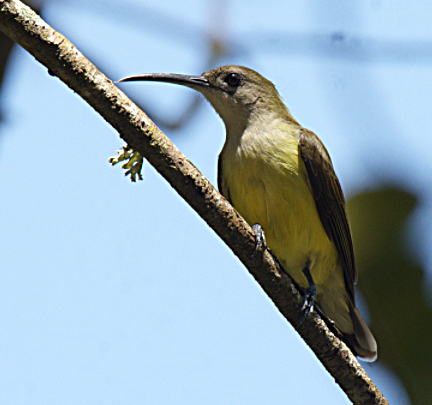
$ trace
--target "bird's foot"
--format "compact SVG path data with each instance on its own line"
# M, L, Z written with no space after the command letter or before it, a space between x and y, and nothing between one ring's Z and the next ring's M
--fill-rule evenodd
M266 245L266 241L265 237L264 232L260 224L257 223L252 226L252 229L255 235L256 241L256 243L254 251L252 254L253 257L256 252L257 252L261 245L262 245L264 250L267 246Z
M309 286L305 291L303 299L302 312L302 316L297 325L300 326L303 322L307 316L313 309L315 300L317 293L317 288L310 272L310 266L311 264L309 260L306 265L303 270L302 270L308 280Z

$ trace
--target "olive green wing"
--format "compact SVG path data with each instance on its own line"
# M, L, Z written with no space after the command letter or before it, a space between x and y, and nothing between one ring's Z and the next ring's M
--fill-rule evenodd
M336 175L329 155L326 149L317 136L312 132L302 128L299 134L299 151L306 168L310 185L314 196L318 213L324 228L329 238L335 245L340 257L344 271L345 282L350 295L354 303L354 289L353 285L357 280L357 272L355 263L352 239L348 221L344 196L338 179Z

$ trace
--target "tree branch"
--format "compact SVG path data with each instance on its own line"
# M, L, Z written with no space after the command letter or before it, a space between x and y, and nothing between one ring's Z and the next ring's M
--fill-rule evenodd
M49 73L58 77L97 111L109 123L119 132L121 138L132 148L140 152L196 211L235 253L290 323L296 325L301 315L301 300L289 277L279 270L270 254L261 250L252 257L255 241L251 228L198 170L170 141L138 107L134 104L118 89L63 36L54 30L29 8L17 0L0 0L0 29L29 52L41 63L48 68ZM337 338L327 327L323 320L314 311L296 330L308 344L328 371L345 392L351 401L356 404L389 404L368 376L346 345Z

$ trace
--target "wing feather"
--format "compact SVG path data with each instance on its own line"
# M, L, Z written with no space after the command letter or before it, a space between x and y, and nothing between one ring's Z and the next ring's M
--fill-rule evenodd
M338 179L335 173L329 154L317 136L312 132L302 128L299 135L299 148L301 156L306 168L310 185L314 196L318 213L324 228L329 238L335 245L340 257L344 271L345 282L350 295L354 303L354 289L353 285L357 282L357 274L352 239L347 217L346 206L344 196Z

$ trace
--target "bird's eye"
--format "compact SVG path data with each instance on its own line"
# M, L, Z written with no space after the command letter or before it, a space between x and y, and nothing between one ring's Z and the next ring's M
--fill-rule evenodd
M239 86L241 79L239 74L235 73L231 73L226 76L225 81L229 86L235 87Z

